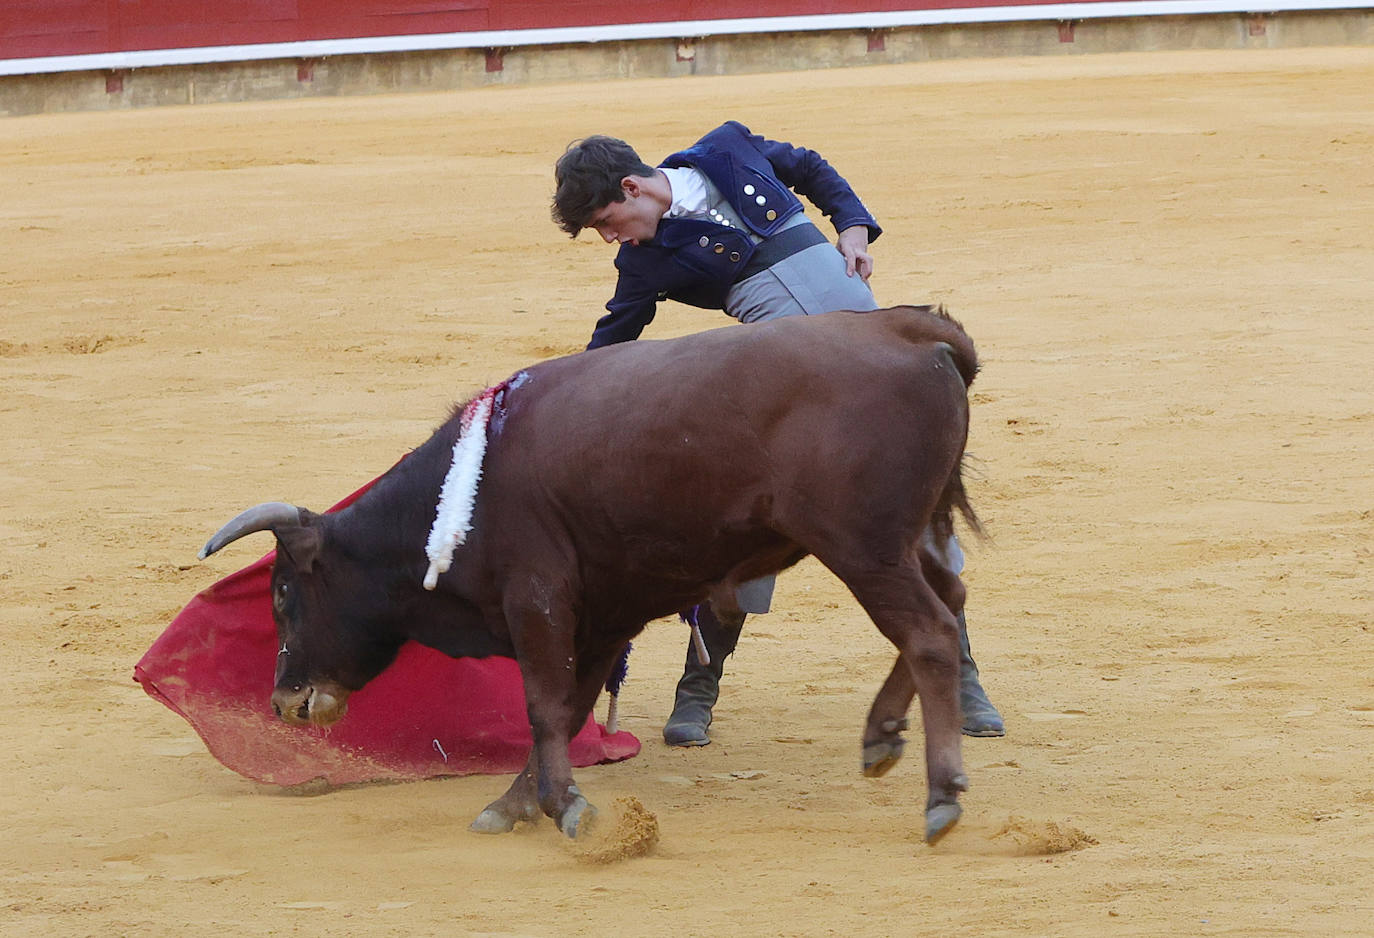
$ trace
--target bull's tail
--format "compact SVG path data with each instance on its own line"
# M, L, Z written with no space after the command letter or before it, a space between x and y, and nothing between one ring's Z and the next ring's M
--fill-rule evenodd
M956 466L941 495L931 519L930 525L932 533L938 542L943 542L953 535L953 512L957 509L967 527L980 537L986 537L986 533L969 500L962 479L962 457L960 464Z
M951 317L942 306L914 308L929 320L938 334L937 347L946 357L961 376L967 390L980 368L974 343L958 322ZM932 532L941 540L953 535L953 513L956 508L970 530L980 537L986 537L986 533L968 498L962 477L962 471L966 454L961 454L960 461L955 467L942 493L931 521Z

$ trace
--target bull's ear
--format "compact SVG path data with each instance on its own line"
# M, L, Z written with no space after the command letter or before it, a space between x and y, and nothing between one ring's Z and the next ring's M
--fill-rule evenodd
M301 525L281 528L275 531L278 543L278 550L285 553L299 572L309 573L323 546L324 529L317 515L302 508L300 515Z

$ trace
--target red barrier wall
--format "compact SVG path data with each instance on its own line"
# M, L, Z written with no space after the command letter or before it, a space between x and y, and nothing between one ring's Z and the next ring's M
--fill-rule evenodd
M637 0L632 4L610 0L0 0L0 59L313 40L457 32L764 17L1026 5L1033 0L710 0Z

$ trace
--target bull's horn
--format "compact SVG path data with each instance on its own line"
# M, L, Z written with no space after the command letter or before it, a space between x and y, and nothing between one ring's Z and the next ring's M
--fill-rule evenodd
M202 560L232 542L248 534L283 527L300 526L300 509L293 505L282 502L267 502L246 510L227 523L207 542L198 555Z

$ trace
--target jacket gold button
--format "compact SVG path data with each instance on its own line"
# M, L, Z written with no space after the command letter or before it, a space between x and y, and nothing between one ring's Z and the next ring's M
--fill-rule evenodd
M699 245L705 249L709 244L709 237L703 235L699 240Z
M766 214L767 220L771 222L776 219L777 215L776 210L769 210Z
M720 243L716 243L713 248L715 254L720 254L724 252L724 245Z
M732 252L730 255L730 259L732 263L737 263L740 259L741 255L737 252Z

